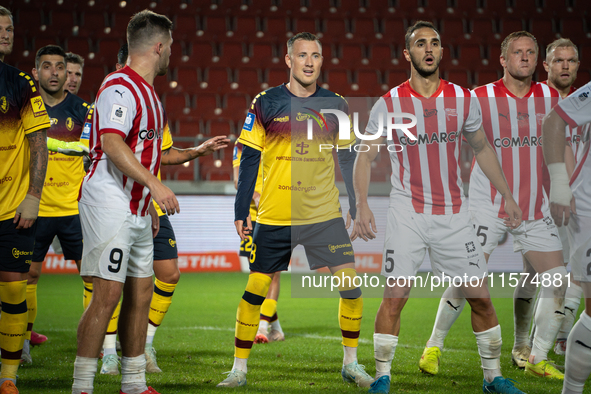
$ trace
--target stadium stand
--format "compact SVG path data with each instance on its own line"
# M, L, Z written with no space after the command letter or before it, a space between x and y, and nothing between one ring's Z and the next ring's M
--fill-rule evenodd
M526 29L536 35L542 49L556 37L569 37L579 45L582 63L576 85L580 86L589 80L591 52L591 1L567 0L560 2L545 0L353 0L155 0L149 3L115 0L8 0L8 6L14 13L18 30L13 53L6 61L29 72L32 68L36 49L46 44L60 44L67 50L82 55L86 60L81 95L85 100L92 101L105 75L113 70L112 65L125 34L125 27L131 15L146 6L171 18L175 26L170 68L167 76L155 79L156 89L163 99L175 136L189 139L180 143L194 144L196 136L218 135L222 129L237 136L249 102L262 90L288 81L288 71L284 61L286 39L296 31L318 32L323 44L324 65L320 82L342 94L356 96L377 96L408 79L408 65L402 54L405 29L418 18L433 21L442 32L445 54L441 66L443 76L465 87L472 87L495 81L500 77L500 42L509 32ZM196 170L193 166L168 168L165 179L229 179L232 168L223 161L220 167L211 162ZM536 77L540 80L546 77L540 57ZM380 179L386 180L390 174L380 174Z

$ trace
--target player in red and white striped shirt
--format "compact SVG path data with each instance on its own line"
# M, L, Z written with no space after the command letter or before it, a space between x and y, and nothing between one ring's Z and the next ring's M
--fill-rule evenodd
M464 208L460 177L459 156L463 135L474 149L476 157L501 194L506 198L507 224L516 228L521 220L521 212L512 197L496 156L481 128L479 103L468 90L440 79L438 66L442 55L440 35L430 22L419 21L407 30L405 56L412 66L410 80L391 90L374 105L365 134L380 136L369 144L368 152L359 152L354 171L354 181L358 210L358 215L352 239L358 236L366 240L375 238L375 220L367 202L371 163L379 151L380 145L387 143L393 168L391 197L385 241L382 274L388 278L382 302L376 318L374 340L374 348L376 363L376 381L371 385L370 393L388 393L390 384L390 371L400 329L400 314L408 298L415 275L428 248L430 254L434 275L460 278L459 291L468 298L473 309L472 324L476 337L484 374L483 389L487 392L518 394L522 392L500 374L501 332L486 284L474 287L462 276L483 278L487 273L482 251L471 225L469 214ZM392 130L392 139L387 139L390 120L394 117L394 124L410 123L402 120L402 116L384 115L391 112L412 114L417 118L417 123L403 131L398 128ZM385 116L386 122L379 120Z
M564 224L567 228L567 232L571 249L570 257L573 277L581 282L585 299L585 309L570 333L567 344L563 394L572 394L583 393L585 382L591 373L591 281L589 256L591 251L591 141L585 141L583 147L584 154L578 163L571 178L567 172L564 156L565 126L578 127L591 122L591 83L588 83L557 105L546 118L543 125L544 154L550 173L551 180L550 199L550 209L553 217L558 225Z
M532 82L532 76L537 65L538 46L534 36L526 32L516 32L507 36L501 46L501 64L504 69L504 76L501 80L475 89L474 94L479 100L482 110L483 128L490 144L494 147L512 192L521 209L523 222L518 228L508 230L514 237L514 251L521 251L524 257L524 272L530 274L528 278L522 277L515 290L515 341L512 356L514 362L532 374L562 378L562 373L547 362L547 353L551 348L564 316L564 294L566 290L566 271L563 265L562 247L557 230L549 214L546 197L549 179L543 159L541 143L541 123L543 118L559 100L559 93L548 85ZM502 219L506 216L503 199L485 175L486 168L475 161L472 171L470 185L470 209L476 232L484 251L486 262L507 230ZM442 348L445 337L465 304L465 299L455 296L454 289L450 288L443 294L432 334L427 344L424 355ZM534 320L538 326L531 351L528 331L536 288L530 285L536 272L552 278L550 286L545 285L540 292L540 306ZM429 362L421 360L420 366L424 371Z
M119 330L123 351L121 363L122 384L121 394L158 394L155 390L146 386L144 349L152 287L153 263L153 238L159 230L158 216L151 201L152 197L168 215L179 211L178 201L170 189L163 185L156 177L160 167L162 136L165 125L164 110L153 88L154 77L167 73L172 41L171 32L172 22L164 16L146 10L133 15L127 29L129 49L129 66L106 77L96 99L90 140L92 164L80 190L79 205L84 242L81 275L94 277L92 301L81 319L78 330L78 347L74 373L73 394L92 393L98 358L109 321L120 298L125 282L125 291L134 294L121 307Z

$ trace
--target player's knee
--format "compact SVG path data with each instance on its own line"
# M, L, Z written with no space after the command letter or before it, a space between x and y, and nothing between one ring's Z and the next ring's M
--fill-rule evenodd
M356 280L357 276L355 268L345 268L337 271L333 274L333 282L337 282L336 284L339 290L340 297L344 299L356 299L361 297L362 295L361 289L359 288Z
M37 284L41 273L39 268L33 265L31 265L27 277L27 284Z
M180 271L179 269L175 267L175 268L168 271L169 272L161 273L159 272L157 276L156 274L157 279L165 283L172 284L176 284L179 282L180 278Z
M492 317L496 314L494 307L490 298L486 297L481 297L477 298L467 298L467 301L470 305L472 311L480 316L487 318Z
M84 283L87 284L92 284L93 282L93 278L90 276L83 276L81 277Z

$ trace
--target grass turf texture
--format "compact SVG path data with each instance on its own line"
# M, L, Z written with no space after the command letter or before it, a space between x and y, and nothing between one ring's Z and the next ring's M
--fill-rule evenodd
M222 373L231 369L233 360L234 326L237 305L246 285L247 274L183 274L176 290L170 310L156 335L154 345L158 352L158 363L164 373L147 375L147 382L163 394L182 393L218 393L224 390L214 386L226 377ZM297 393L312 392L333 393L366 392L354 385L343 383L340 374L342 363L342 348L337 316L338 299L291 299L290 275L283 275L278 311L287 341L262 345L254 344L249 363L248 386L236 390L246 393ZM475 339L471 329L468 305L446 339L439 376L422 375L418 369L418 361L431 331L439 298L418 298L409 300L403 312L400 340L392 366L392 393L482 393L482 373ZM32 350L33 364L19 369L18 387L21 393L70 393L76 347L76 327L82 312L82 282L78 276L45 275L41 278L38 289L39 309L35 330L50 337L46 343ZM501 363L504 376L518 381L518 387L528 393L561 393L562 382L537 379L512 366L510 354L513 342L512 298L493 300L503 331L503 343ZM380 299L370 298L364 300L364 313L359 350L359 362L365 365L370 376L375 373L373 354L373 325ZM121 377L96 374L94 394L118 393ZM550 352L550 358L563 365L565 359Z

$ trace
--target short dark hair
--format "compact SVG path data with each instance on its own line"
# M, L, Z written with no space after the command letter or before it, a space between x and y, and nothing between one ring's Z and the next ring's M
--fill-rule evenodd
M84 58L80 55L71 52L67 52L65 55L65 59L66 63L71 63L80 65L83 69L84 65Z
M129 46L132 50L144 44L147 40L151 39L159 34L168 34L172 29L172 22L168 17L153 12L149 10L143 10L133 15L127 27L127 41Z
M13 16L11 12L6 8L2 6L0 6L0 16L6 16L10 17L13 22Z
M411 35L417 30L423 28L429 28L435 31L440 38L440 34L439 32L433 24L433 23L427 21L423 21L419 20L413 25L408 28L405 35L405 47L408 51L410 49L410 45Z
M320 48L321 49L322 49L322 45L319 40L317 36L311 33L307 32L301 32L291 37L287 42L287 51L288 55L291 55L292 49L295 42L295 41L299 40L312 41L316 41Z
M532 39L534 41L536 52L536 54L539 54L539 47L536 39L534 35L526 31L520 31L511 33L505 38L501 44L501 56L506 59L507 57L507 51L510 44L513 41L520 38L525 37Z
M127 61L128 55L128 44L124 43L118 52L117 59L117 63L121 65L121 66L125 66Z
M40 58L45 55L58 55L64 57L64 63L66 55L65 52L60 46L54 45L48 45L46 46L41 48L37 51L35 59L35 67L38 69L40 65Z

